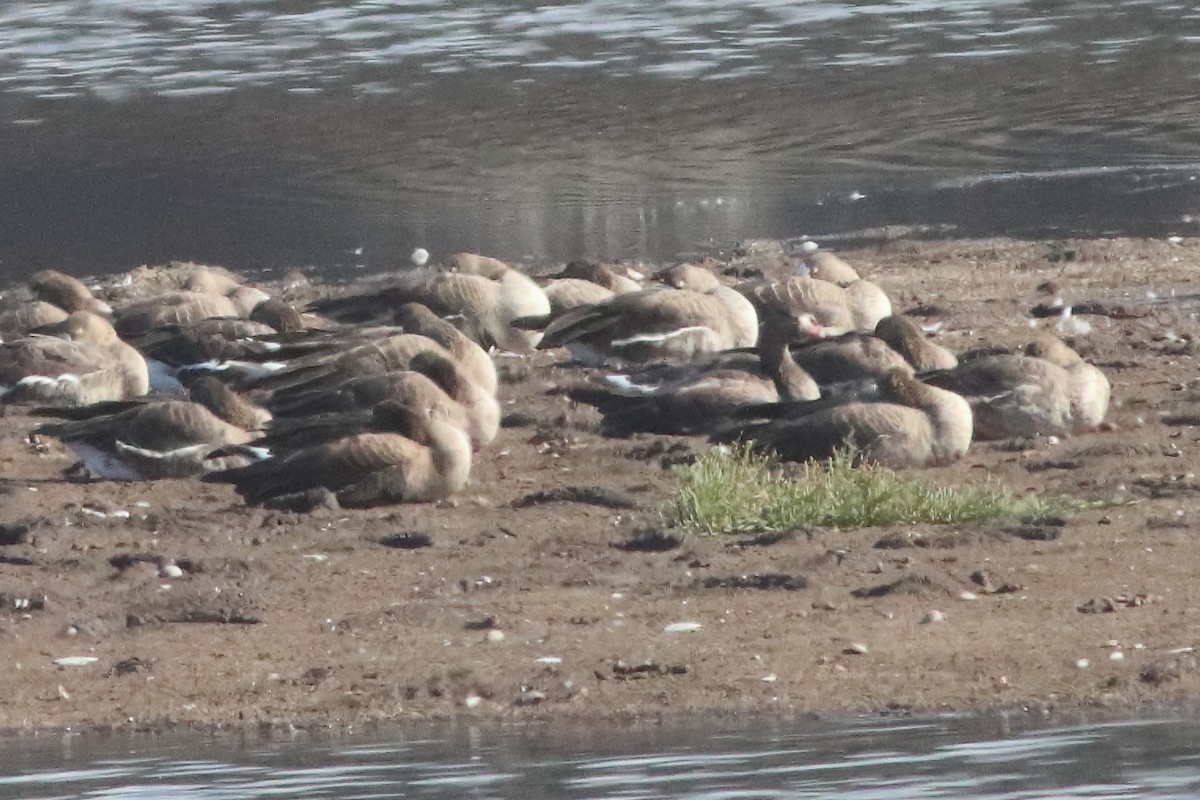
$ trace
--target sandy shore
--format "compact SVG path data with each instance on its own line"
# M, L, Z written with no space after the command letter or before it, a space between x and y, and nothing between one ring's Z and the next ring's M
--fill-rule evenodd
M1188 703L1200 697L1200 670L1190 648L1200 643L1200 559L1196 427L1162 420L1199 422L1194 305L1184 297L1200 266L1200 241L920 242L900 241L844 255L887 290L900 310L936 305L946 323L938 341L955 350L1024 340L1040 283L1055 280L1071 302L1095 301L1091 333L1075 343L1114 383L1108 429L1055 443L979 443L954 467L927 471L928 480L951 485L997 480L1020 492L1051 493L1100 503L1052 525L814 531L761 547L732 538L690 537L675 549L647 553L622 547L637 530L652 527L678 482L666 463L706 447L700 440L649 437L617 441L598 436L592 410L572 407L554 389L579 378L558 353L501 359L507 426L476 463L468 492L444 504L296 515L245 507L229 488L176 480L150 484L72 483L61 477L73 458L55 442L27 443L34 420L14 410L0 419L0 728L316 725L346 731L374 721L419 718L644 718L684 712L827 713L915 710L1134 708ZM529 501L534 492L579 487L609 489L608 504ZM771 269L775 250L766 244L734 259L733 266ZM182 568L179 578L161 579L156 564L171 559ZM677 621L700 624L691 634L663 632ZM94 657L85 666L59 666L62 657ZM946 620L922 623L935 608Z

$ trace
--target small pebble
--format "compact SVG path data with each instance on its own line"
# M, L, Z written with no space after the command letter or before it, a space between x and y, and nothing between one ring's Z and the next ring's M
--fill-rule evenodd
M163 565L159 572L160 578L171 579L183 577L184 571L179 566L173 563L170 563Z
M1114 651L1109 654L1109 659L1113 661L1119 661L1124 660L1125 656L1123 652L1118 650L1119 651Z
M482 697L473 694L468 696L464 700L464 705L469 709L473 709L477 707L482 703Z
M671 634L689 633L697 631L702 628L702 624L697 622L678 622L666 625L663 630L664 633Z
M1075 661L1075 667L1081 670L1089 668L1091 664L1090 660L1085 658L1080 658Z
M499 643L504 641L505 635L503 631L499 629L494 628L487 630L486 639L489 643Z
M866 655L870 652L868 647L865 643L859 642L850 642L843 651L846 654Z
M960 592L957 596L959 600L964 601L971 601L978 600L978 595L972 592L964 590Z
M944 622L946 618L944 613L936 609L932 609L923 616L922 624L939 623Z

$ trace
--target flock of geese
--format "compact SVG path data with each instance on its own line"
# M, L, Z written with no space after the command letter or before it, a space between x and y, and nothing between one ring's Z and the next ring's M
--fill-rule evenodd
M350 507L443 499L467 485L473 457L496 437L501 421L494 352L563 348L581 369L567 396L601 411L603 433L619 436L641 431L750 441L789 460L821 459L850 444L863 459L897 467L943 465L962 457L973 440L1072 434L1099 426L1108 408L1109 383L1100 371L1051 334L1039 333L1020 351L956 355L935 343L915 321L895 313L886 294L837 256L809 246L795 273L781 280L728 281L706 266L679 263L649 278L615 265L575 262L541 283L493 258L466 253L297 305L239 281L222 269L179 264L147 281L145 270L125 275L99 297L71 275L42 270L0 303L0 404L30 406L33 415L51 418L32 433L60 440L78 455L92 477L117 481L199 476L205 481L232 484L247 502L302 511L326 504Z

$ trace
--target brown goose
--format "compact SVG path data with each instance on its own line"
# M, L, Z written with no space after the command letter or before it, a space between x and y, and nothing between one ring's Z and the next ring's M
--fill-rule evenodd
M815 411L803 404L779 404L773 408L757 410L778 417L768 421L744 426L736 430L737 438L752 440L756 447L773 450L783 459L797 461L827 458L837 449L852 445L864 460L894 467L910 467L942 465L955 461L966 452L972 437L972 414L970 405L960 395L922 383L905 371L893 369L878 381L880 402L851 401L830 407L817 400Z
M325 414L344 414L367 410L380 403L391 401L426 410L434 417L459 427L467 433L476 449L490 443L498 433L501 414L496 398L471 381L455 361L431 351L414 355L408 369L358 377L343 382L332 388L280 395L272 399L269 406L277 415L290 417ZM282 429L287 424L281 423L271 430Z
M69 313L79 311L88 311L105 316L112 316L113 310L107 303L94 297L89 289L76 278L54 270L42 270L37 272L29 279L28 284L35 298L55 305Z
M742 292L762 315L770 310L795 315L811 313L821 327L823 336L834 336L856 330L856 319L844 290L836 284L797 275L778 281L758 280L741 283L735 287L738 292Z
M426 502L445 498L462 489L468 480L471 463L471 445L466 435L458 428L430 417L427 413L394 403L381 403L373 413L402 433L359 433L301 449L240 468L211 473L203 478L209 482L231 483L247 502L292 507L297 496L314 491L332 493L342 507L362 507L399 502Z
M246 402L213 377L198 379L191 387L191 400L131 401L104 403L65 411L44 409L37 413L72 417L69 421L41 425L35 433L57 438L74 451L94 477L103 479L129 481L187 477L213 468L214 464L204 460L210 452L224 446L249 443L270 416Z
M324 299L312 304L312 309L342 322L388 321L399 306L411 302L422 303L441 317L462 317L471 329L479 329L489 345L516 352L527 352L540 335L511 327L515 319L544 317L550 313L550 304L542 289L529 277L497 260L471 254L459 254L449 261L446 270L416 270L402 274L389 284L374 292Z
M452 355L434 340L420 334L402 333L390 335L374 341L330 353L317 353L297 359L280 369L260 374L247 382L247 386L256 390L273 392L276 399L287 394L334 388L346 380L367 375L375 375L408 368L415 356L429 350L450 359Z
M494 395L499 387L495 365L490 355L477 343L447 321L439 317L426 307L417 303L409 303L401 306L396 313L396 322L407 332L423 335L435 341L448 351L467 376L486 392Z
M74 405L132 398L145 394L149 389L149 372L145 361L138 351L120 340L107 320L89 311L71 313L63 322L41 327L43 332L0 345L0 398L7 403L36 403Z
M712 433L728 427L730 414L741 406L776 402L780 400L812 400L820 396L820 389L812 378L791 359L787 344L799 332L780 326L766 325L756 353L721 354L697 363L678 365L654 365L637 373L606 376L604 385L593 384L575 387L567 392L572 400L593 405L603 414L602 433L619 436L641 431L670 434Z
M843 285L859 280L860 276L854 268L847 262L833 253L820 249L815 242L807 241L802 246L802 260L809 273L809 277Z
M620 273L610 265L593 262L575 261L569 263L543 287L551 306L550 320L575 307L603 302L617 295L642 290L641 284L628 275Z
M236 317L242 315L238 306L230 299L222 295L186 291L170 292L133 303L120 309L116 316L116 328L122 336L136 336L158 327L175 324L184 324L203 319L217 317Z
M652 288L616 296L604 303L577 308L562 315L547 327L540 348L566 346L576 361L593 366L603 364L609 357L634 363L658 358L693 359L699 354L728 349L755 346L758 334L758 318L752 306L736 293L721 284L715 275L699 267L685 265L669 271L662 277L678 288Z
M18 305L0 313L0 341L9 340L26 335L41 327L61 322L68 316L68 312L54 304L39 300L32 300Z
M917 372L936 370L953 369L958 363L957 357L947 349L931 341L916 323L902 315L884 316L874 327L875 336L885 342L908 361Z
M1070 378L1069 394L1071 410L1071 428L1073 432L1092 430L1101 424L1106 416L1111 394L1110 382L1100 369L1088 363L1060 339L1051 334L1042 334L1026 345L1025 354L1048 361L1064 369Z
M1056 338L1046 335L1029 344L1022 355L989 355L964 362L954 369L923 376L927 383L957 392L969 400L975 412L975 437L979 439L1000 439L1046 435L1065 435L1093 428L1103 420L1109 400L1109 384L1103 374Z

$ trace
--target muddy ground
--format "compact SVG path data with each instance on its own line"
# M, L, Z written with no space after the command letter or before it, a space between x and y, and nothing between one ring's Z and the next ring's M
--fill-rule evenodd
M572 407L555 389L580 377L557 353L501 359L508 424L475 465L470 489L450 503L296 515L245 507L228 487L181 481L134 484L68 482L62 475L74 459L55 442L28 443L34 420L14 410L0 420L0 728L297 725L353 730L375 721L415 718L649 718L683 712L838 713L1026 708L1036 713L1101 706L1109 710L1178 705L1200 699L1200 669L1191 648L1200 643L1200 481L1195 474L1200 430L1195 303L1187 297L1200 265L1200 241L896 242L844 255L889 291L899 309L934 306L946 323L937 340L955 350L1022 342L1042 283L1056 280L1069 302L1090 303L1092 332L1075 343L1114 383L1108 429L1058 442L979 443L954 467L926 471L927 480L951 485L996 480L1017 490L1100 502L1053 524L807 531L765 546L733 537L687 537L678 547L654 553L625 546L655 525L678 480L668 465L706 447L700 440L658 437L611 441L598 435L592 410ZM733 266L773 269L778 250L766 243L733 260ZM82 667L55 664L63 656L95 658ZM683 621L701 626L688 634L663 631ZM174 562L180 576L161 577L159 565ZM569 499L539 501L535 493L558 491ZM935 609L945 621L924 622Z

